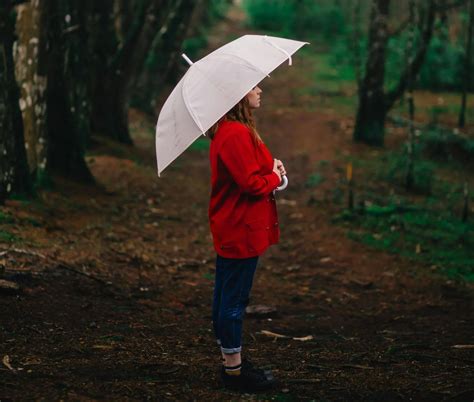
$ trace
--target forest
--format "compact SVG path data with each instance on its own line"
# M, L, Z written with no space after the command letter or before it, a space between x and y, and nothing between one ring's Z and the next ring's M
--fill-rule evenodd
M260 83L262 104L254 113L258 131L273 155L285 163L290 186L275 195L281 233L280 240L260 260L244 322L244 349L257 364L272 370L280 386L257 397L262 400L395 401L402 400L473 401L474 339L474 0L2 0L0 6L0 359L0 400L254 400L252 396L234 394L220 385L216 376L221 357L212 335L211 310L216 258L209 229L208 210L211 181L209 136L201 136L158 177L156 170L155 140L157 119L168 97L190 67L180 55L196 61L243 35L264 35L309 42Z

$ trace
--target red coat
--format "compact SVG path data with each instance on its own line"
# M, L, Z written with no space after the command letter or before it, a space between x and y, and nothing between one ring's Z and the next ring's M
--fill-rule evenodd
M248 258L262 254L270 245L279 242L279 233L276 205L273 191L280 183L279 177L273 170L273 158L266 146L262 143L258 146L253 142L250 130L242 123L227 120L220 123L210 147L211 181L211 195L209 209L210 226L216 252L223 257L232 258Z

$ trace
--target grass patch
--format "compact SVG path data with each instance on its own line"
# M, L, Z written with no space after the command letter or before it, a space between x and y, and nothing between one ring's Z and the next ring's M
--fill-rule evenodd
M13 223L13 221L14 221L12 216L6 212L0 210L0 224L4 224Z
M466 281L474 281L474 218L470 217L471 221L463 222L461 218L464 203L463 186L466 175L466 164L472 159L473 140L451 133L432 130L424 130L416 139L414 164L413 187L409 192L405 187L405 179L408 163L406 145L395 151L373 153L363 159L352 159L355 170L355 196L357 207L355 212L344 211L335 218L335 222L344 223L348 229L348 237L375 249L401 255L411 260L426 264L449 278ZM474 200L471 194L468 199L470 206Z
M413 183L410 192L413 194L439 197L445 201L454 193L458 199L462 190L463 180L467 179L466 172L466 167L471 164L474 159L474 140L456 134L451 131L441 130L432 128L419 133L414 144L413 171ZM358 158L346 158L348 162L352 162L356 172L355 181L366 183L366 187L376 183L384 183L390 185L393 190L405 192L406 179L409 162L407 145L405 142L398 150L374 152L373 156L362 159ZM445 181L441 180L443 176L450 177Z
M21 240L19 237L6 231L2 230L0 230L0 242L7 243L12 243Z
M314 188L321 184L324 180L323 176L319 173L312 173L308 178L305 184L306 187L309 188Z
M449 212L430 208L429 202L424 205L405 205L401 204L369 205L363 210L356 213L345 211L335 218L335 222L344 222L349 226L348 237L375 249L401 255L412 260L428 264L451 278L474 282L474 223L470 222L463 223L460 218Z

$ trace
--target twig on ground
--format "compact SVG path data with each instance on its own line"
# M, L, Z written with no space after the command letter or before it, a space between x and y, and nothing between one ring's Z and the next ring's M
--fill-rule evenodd
M264 335L276 338L284 339L288 339L289 337L285 335L275 333L270 331L264 330L260 331L260 333Z
M353 364L345 364L340 367L349 368L354 368L361 369L372 370L375 368L368 366L359 365Z
M10 252L15 252L20 254L33 255L44 259L48 258L46 256L40 253L36 252L32 250L21 249L17 248L11 248L0 252L0 256L3 256L9 253Z

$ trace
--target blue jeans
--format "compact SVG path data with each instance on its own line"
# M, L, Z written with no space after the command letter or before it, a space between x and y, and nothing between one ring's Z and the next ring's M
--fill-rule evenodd
M232 354L241 352L242 320L246 307L249 302L249 297L258 260L258 256L244 259L239 259L225 258L217 255L216 262L215 285L214 289L212 319L213 323L214 333L223 353L228 354Z

